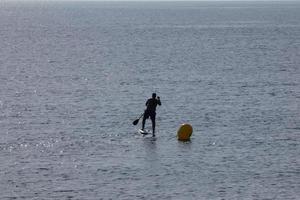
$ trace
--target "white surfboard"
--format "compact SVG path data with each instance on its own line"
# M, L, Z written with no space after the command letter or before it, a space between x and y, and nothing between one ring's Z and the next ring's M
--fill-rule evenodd
M143 134L144 135L150 134L152 133L148 130L145 130L139 129L139 133Z

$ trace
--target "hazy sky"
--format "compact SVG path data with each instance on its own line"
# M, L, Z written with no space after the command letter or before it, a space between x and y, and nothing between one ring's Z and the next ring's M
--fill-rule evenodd
M285 2L286 1L286 2L291 1L300 1L300 0L61 0L62 1L183 1L181 2L188 1L281 1ZM39 0L42 1L61 1L59 0ZM23 0L25 1L27 0Z
M96 2L94 1L109 2L119 2L117 1L124 2L128 1L131 2L160 2L158 1L166 2L170 2L174 1L183 2L193 1L193 2L197 1L212 2L216 2L221 1L219 2L224 2L228 1L228 2L232 1L236 2L240 1L241 2L279 2L300 2L300 0L0 0L0 3L3 2L17 1L22 2L30 1L47 2L47 1L49 2L58 1L56 2L70 1L91 2L91 1Z
M213 1L261 1L259 2L268 1L276 1L287 2L300 1L300 0L17 0L20 1L104 1L108 2L113 1L130 1L141 2L150 1L148 2L153 1L183 1L181 2L190 1L208 1L206 2ZM0 2L2 1L4 2L9 0L0 0Z

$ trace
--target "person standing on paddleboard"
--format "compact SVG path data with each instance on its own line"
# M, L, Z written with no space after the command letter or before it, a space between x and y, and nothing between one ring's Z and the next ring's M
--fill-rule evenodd
M152 98L148 99L145 105L146 105L147 108L146 109L144 112L142 124L142 130L144 130L145 124L146 119L150 117L150 118L152 122L152 128L153 132L152 133L154 138L155 134L155 125L156 109L157 105L161 105L160 97L158 96L156 99L156 93L153 93L152 96Z

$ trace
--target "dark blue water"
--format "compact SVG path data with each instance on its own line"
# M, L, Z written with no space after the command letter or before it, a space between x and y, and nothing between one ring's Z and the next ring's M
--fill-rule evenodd
M300 157L300 111L299 107L300 91L300 4L295 2L257 3L233 2L195 3L95 3L15 3L1 2L0 7L0 155L0 199L217 199L300 199ZM161 97L162 106L157 109L157 139L140 136L137 132L141 125L133 126L131 122L143 112L146 99L150 97L153 91ZM177 142L176 133L181 123L189 123L195 128L190 142Z

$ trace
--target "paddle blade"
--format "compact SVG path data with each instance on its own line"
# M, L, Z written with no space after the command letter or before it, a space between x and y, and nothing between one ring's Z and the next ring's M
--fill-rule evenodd
M137 119L133 121L133 125L137 125L139 121L139 119Z

